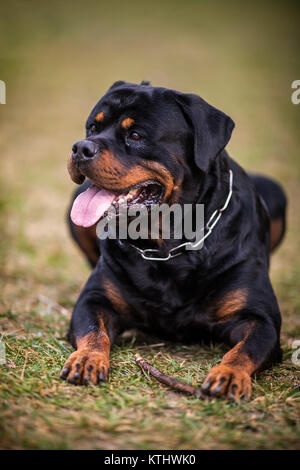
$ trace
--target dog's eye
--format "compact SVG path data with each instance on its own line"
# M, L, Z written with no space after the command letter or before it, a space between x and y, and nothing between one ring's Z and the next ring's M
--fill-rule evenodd
M141 135L134 131L132 132L131 132L129 136L130 138L131 139L136 141L140 139L141 137Z
M91 133L92 132L95 132L96 130L96 125L92 125L90 128Z

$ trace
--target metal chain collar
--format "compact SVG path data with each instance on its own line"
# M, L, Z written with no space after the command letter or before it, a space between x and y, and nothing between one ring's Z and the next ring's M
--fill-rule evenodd
M229 170L229 192L226 200L224 204L221 208L215 210L209 219L204 229L206 232L202 238L196 242L185 242L169 250L167 257L159 257L151 256L151 253L159 253L159 249L141 249L132 244L129 244L138 251L141 255L143 259L153 261L167 261L178 256L183 254L186 250L177 253L178 250L184 247L190 246L193 249L197 248L212 232L214 228L220 219L223 213L227 208L229 203L232 196L233 180L233 174L232 170Z

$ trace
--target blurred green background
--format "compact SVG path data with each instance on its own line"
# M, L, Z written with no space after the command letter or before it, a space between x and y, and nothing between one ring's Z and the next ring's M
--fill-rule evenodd
M47 2L10 0L0 6L0 77L7 85L7 105L0 105L1 211L1 330L5 338L9 363L2 367L2 441L5 448L216 448L295 448L298 444L296 429L297 401L299 397L299 369L290 362L292 340L300 338L299 316L300 306L299 290L300 274L299 234L300 172L300 106L291 103L291 83L300 77L299 40L300 9L297 2L283 1L258 2L177 0L159 1L56 1ZM67 317L89 272L83 259L69 239L64 219L73 185L66 171L66 163L73 142L84 136L84 122L94 104L113 82L121 79L134 82L149 80L155 85L196 93L231 116L237 125L227 150L245 169L270 174L283 184L289 196L288 232L284 243L272 258L271 275L283 315L284 364L265 374L254 390L254 397L261 400L234 411L226 404L204 404L169 394L157 384L153 384L143 403L136 401L145 380L136 378L131 393L129 377L119 380L123 365L132 379L134 368L127 344L116 349L113 358L111 383L106 390L89 391L61 384L56 377L70 347L63 340L67 327ZM168 345L160 351L186 357L192 365L188 376L183 372L182 378L197 382L203 371L201 360L208 352L200 348L196 351ZM84 430L101 432L101 440L89 440ZM221 352L216 348L210 360L219 360ZM175 369L164 369L179 374L183 370L174 361ZM90 412L97 413L99 422L89 421ZM132 421L123 412L124 406L131 410ZM151 360L157 351L149 346L148 353ZM71 408L69 414L62 414L67 402ZM137 341L133 335L130 345Z

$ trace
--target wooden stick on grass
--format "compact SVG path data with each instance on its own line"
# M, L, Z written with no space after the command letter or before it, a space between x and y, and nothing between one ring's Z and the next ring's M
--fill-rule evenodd
M156 368L147 362L140 354L135 354L135 360L136 364L142 369L140 370L146 371L160 382L170 387L175 390L195 396L197 398L206 399L209 397L202 392L200 388L197 388L185 383L183 383L173 378L166 375L161 372Z

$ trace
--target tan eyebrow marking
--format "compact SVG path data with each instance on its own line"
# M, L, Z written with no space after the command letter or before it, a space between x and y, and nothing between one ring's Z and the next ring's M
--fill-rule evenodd
M104 117L104 113L102 112L101 112L96 115L95 120L98 122L103 121Z
M128 117L126 118L122 121L121 126L125 129L127 129L131 127L134 123L134 119Z

